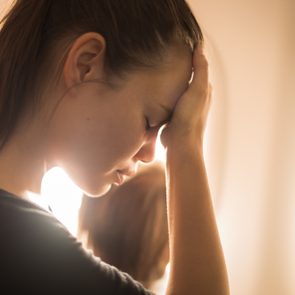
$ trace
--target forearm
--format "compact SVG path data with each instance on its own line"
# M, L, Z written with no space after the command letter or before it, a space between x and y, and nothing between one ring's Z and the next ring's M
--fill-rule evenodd
M167 167L168 213L170 248L170 262L171 270L168 284L167 295L206 294L218 295L229 294L227 276L223 253L216 224L202 153L202 149L198 147L190 141L178 141L178 143L169 145L167 152Z

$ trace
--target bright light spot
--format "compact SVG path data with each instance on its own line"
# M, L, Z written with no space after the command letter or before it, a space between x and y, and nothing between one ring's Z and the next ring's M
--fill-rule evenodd
M41 195L42 196L41 201L44 203L42 204L44 208L48 204L52 210L54 215L67 227L72 234L76 236L77 232L78 219L78 215L83 193L73 182L65 172L59 167L55 167L48 171L43 178L42 182ZM160 161L166 163L166 151L161 143L160 139L161 129L157 138L156 143L155 160Z
M164 163L166 163L166 151L164 147L161 142L160 138L161 132L164 127L164 125L160 130L157 137L156 143L155 156L155 160L160 161ZM208 132L205 131L204 138L203 149L204 147L204 154L205 160L208 156L209 158L208 151L208 143L209 139L208 136Z
M160 161L165 163L166 161L166 151L160 140L161 128L160 130L157 137L156 144L155 156L155 160Z
M55 167L48 171L43 178L42 182L41 193L42 200L43 204L40 204L40 197L39 200L39 204L44 206L49 205L52 210L53 214L66 226L71 233L75 236L77 235L78 215L80 207L83 194L81 190L77 187L65 172L60 167ZM156 144L155 160L166 162L166 152L160 140L160 136L158 136Z
M44 197L29 191L26 194L29 201L30 201L36 204L44 209L48 211L49 210L47 201Z
M170 263L168 263L165 269L165 273L164 273L163 277L154 283L151 289L155 294L164 295L166 294L166 291L168 283L170 271Z
M41 195L46 199L48 204L52 210L53 214L64 224L73 235L77 235L78 216L78 212L81 204L82 196L82 191L78 188L64 171L60 167L55 167L47 172L44 177L42 181Z

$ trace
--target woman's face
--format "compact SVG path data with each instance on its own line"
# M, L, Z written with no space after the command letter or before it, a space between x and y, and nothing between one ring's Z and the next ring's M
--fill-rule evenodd
M138 161L149 162L153 159L156 139L159 127L168 120L172 113L178 99L188 86L192 68L191 55L188 50L175 48L169 50L165 59L164 63L157 68L134 71L127 75L124 80L117 78L112 79L115 86L111 87L107 84L95 82L86 82L75 88L74 92L65 95L59 104L50 122L50 150L50 157L56 165L62 166L78 186L90 195L101 195L107 192L113 184L120 184L126 176L135 172L135 168Z

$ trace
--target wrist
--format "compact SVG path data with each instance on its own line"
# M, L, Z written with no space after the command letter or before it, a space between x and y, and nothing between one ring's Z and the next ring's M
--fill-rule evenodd
M197 153L201 155L203 155L203 135L197 134L194 132L178 133L174 132L173 134L168 134L170 135L165 138L165 146L167 150L167 153L174 152L183 154L184 153L191 153L189 152Z

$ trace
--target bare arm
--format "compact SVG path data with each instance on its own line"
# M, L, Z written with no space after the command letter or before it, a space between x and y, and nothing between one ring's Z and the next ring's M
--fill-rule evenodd
M194 54L194 64L195 74L192 83L177 104L171 121L162 134L164 142L167 148L167 167L168 211L170 254L170 275L166 295L187 295L191 294L212 295L220 295L229 294L228 278L211 199L203 157L203 133L210 101L211 91L208 81L208 64L200 48Z

